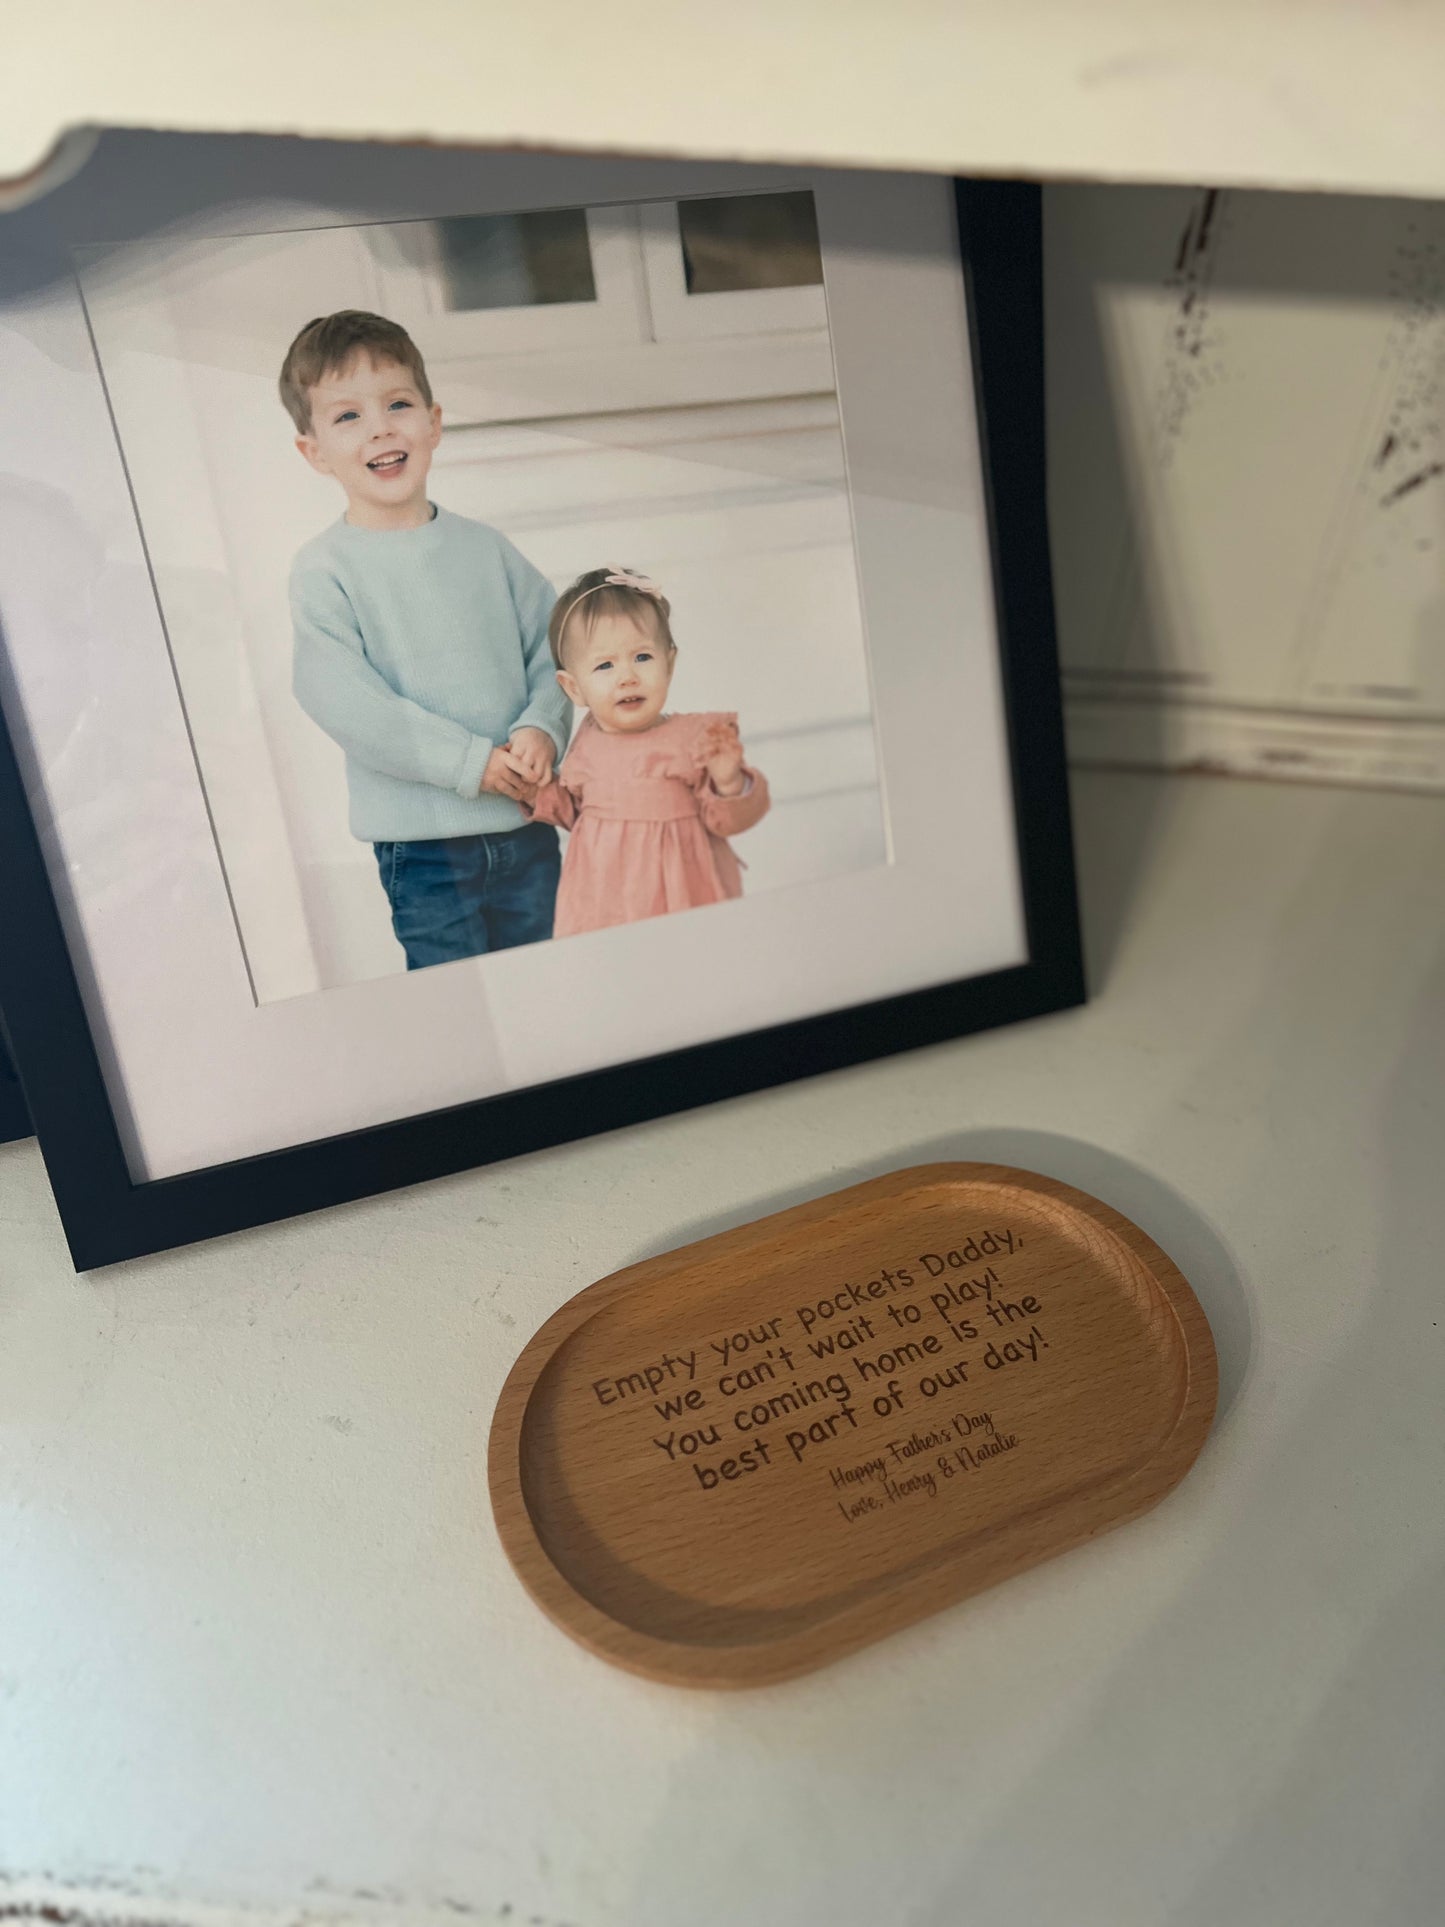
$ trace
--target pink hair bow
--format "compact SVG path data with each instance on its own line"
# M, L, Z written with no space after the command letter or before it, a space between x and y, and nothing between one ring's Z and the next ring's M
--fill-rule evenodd
M606 585L624 587L660 600L662 596L660 586L645 576L622 569L613 568L606 578Z

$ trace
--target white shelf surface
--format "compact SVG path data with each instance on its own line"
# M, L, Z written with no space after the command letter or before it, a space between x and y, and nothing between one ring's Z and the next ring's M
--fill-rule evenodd
M62 132L90 124L446 141L1015 174L1430 194L1445 193L1445 126L1438 79L1445 68L1445 11L1415 0L1118 0L927 0L740 0L726 8L672 0L538 0L515 8L460 0L413 0L402 20L389 0L353 0L342 12L320 0L250 0L242 18L182 0L50 0L6 18L0 182L31 174Z
M91 1918L257 1926L522 1920L574 1927L953 1927L1353 1927L1434 1921L1445 1876L1438 1793L1445 1767L1442 1246L1445 1235L1445 806L1429 797L1098 773L1075 779L1095 1000L1090 1007L80 1279L71 1274L34 1147L0 1150L0 1912L33 1903ZM631 1260L888 1168L946 1156L1004 1158L1085 1186L1137 1219L1183 1265L1216 1329L1224 1387L1218 1427L1186 1483L1148 1517L832 1668L782 1687L727 1697L681 1692L617 1673L569 1643L528 1604L499 1553L484 1492L485 1433L501 1378L526 1335L576 1289Z

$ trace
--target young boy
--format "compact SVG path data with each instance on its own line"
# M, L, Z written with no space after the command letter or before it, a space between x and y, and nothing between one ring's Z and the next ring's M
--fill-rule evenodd
M290 345L278 383L303 458L345 491L346 513L297 553L289 580L294 629L293 687L301 706L345 751L352 834L372 843L408 970L550 938L561 855L554 828L527 821L519 801L549 779L554 760L567 747L570 710L554 676L547 631L555 596L548 582L499 531L431 504L426 481L442 427L421 356L403 328L377 315L351 309L310 321Z

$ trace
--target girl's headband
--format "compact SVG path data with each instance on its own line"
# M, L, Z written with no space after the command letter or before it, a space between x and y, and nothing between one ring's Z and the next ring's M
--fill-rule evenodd
M557 641L553 646L553 656L559 668L563 667L563 641L566 635L566 625L589 595L596 595L598 590L631 590L637 595L650 595L659 608L659 616L667 604L663 599L663 593L649 576L641 576L629 568L610 568L600 582L595 582L566 605L566 614L557 630Z
M645 576L622 569L612 568L602 583L594 584L575 598L568 610L568 619L582 600L606 587L622 587L648 596L658 601L662 601L662 592L658 584Z

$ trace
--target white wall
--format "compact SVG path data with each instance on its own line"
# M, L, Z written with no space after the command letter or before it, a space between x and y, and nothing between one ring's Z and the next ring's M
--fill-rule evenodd
M1051 530L1072 754L1087 760L1445 789L1445 207L1434 203L1079 185L1050 190L1047 202Z

